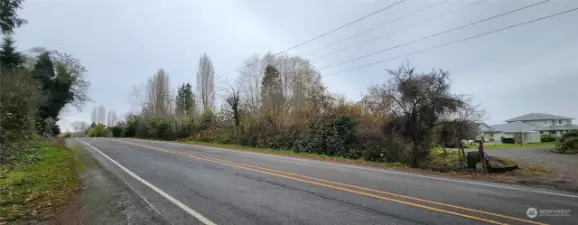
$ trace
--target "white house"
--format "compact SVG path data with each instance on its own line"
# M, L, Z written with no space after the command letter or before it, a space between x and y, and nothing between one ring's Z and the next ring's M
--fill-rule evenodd
M540 137L542 135L551 135L556 137L560 137L563 134L571 130L578 130L578 126L571 123L574 118L541 113L531 113L506 120L504 124L489 126L482 129L482 133L486 141L495 141L500 144L502 137L507 138L513 138L517 134L522 134L523 143L537 143L541 142Z

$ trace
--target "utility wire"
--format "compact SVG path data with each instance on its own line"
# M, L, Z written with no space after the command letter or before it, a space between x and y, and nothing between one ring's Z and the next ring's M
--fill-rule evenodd
M386 10L404 2L408 0L401 0L394 3L381 8L369 14L363 16L333 29L326 32L310 39L297 44L289 48L277 53L273 54L273 56L279 55L280 54L291 50L323 37L349 26L361 21L367 18L382 12ZM240 69L244 68L246 67L242 67L226 73L216 76L218 77L229 74L235 72Z
M350 59L321 68L322 70L334 67L343 64L355 61L364 58L391 50L397 48L407 45L416 43L430 38L444 34L470 26L478 24L487 21L503 16L517 12L526 9L540 5L550 1L551 0L545 0L540 2L529 5L513 10L503 13L484 19L480 20L464 25L437 33L424 37L408 42L401 44L388 48L379 50L372 53L368 54L355 58Z
M351 71L370 66L390 61L404 57L421 53L425 52L442 47L462 42L466 41L487 35L499 32L521 26L533 23L539 21L557 16L568 13L578 10L578 7L572 9L560 12L546 16L531 20L519 23L509 26L494 30L483 33L465 38L449 42L429 48L416 51L403 55L374 62L360 66L340 71L333 73L323 77L331 76L345 72Z
M323 47L315 49L311 51L304 54L302 55L307 55L327 48L351 39L366 33L388 25L392 23L403 19L409 16L413 16L417 13L424 11L432 7L446 2L450 0L445 0L443 1L435 2L435 3L415 11L410 12L405 15L392 20L386 22L369 29L364 30L351 36L329 44Z
M356 44L343 48L337 50L320 56L316 58L321 58L341 52L352 48L361 45L375 41L389 36L419 25L421 25L434 20L451 14L459 11L479 4L488 1L486 0L482 0L467 5L463 7L434 16L420 21L402 29L389 33L364 41L360 43Z

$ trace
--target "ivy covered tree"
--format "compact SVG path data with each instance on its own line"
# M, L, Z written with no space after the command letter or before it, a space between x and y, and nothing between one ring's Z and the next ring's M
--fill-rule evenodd
M268 65L265 70L264 76L261 83L261 93L262 105L265 109L270 110L277 112L284 101L283 90L281 81L281 77L279 72L273 65Z
M46 131L47 119L51 118L53 120L57 121L61 110L68 104L75 100L75 90L73 87L76 83L77 78L73 73L64 63L60 62L54 63L49 53L46 52L39 55L36 64L31 72L31 76L40 83L41 89L46 97L45 101L40 106L37 113L36 124L37 131Z

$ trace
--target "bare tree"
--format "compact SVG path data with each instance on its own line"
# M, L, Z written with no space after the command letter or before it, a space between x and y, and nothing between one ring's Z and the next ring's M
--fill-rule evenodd
M155 116L165 118L169 116L171 106L170 101L171 98L170 93L169 78L167 73L161 68L152 78L149 78L147 85L147 107L150 112Z
M462 168L465 164L466 156L463 145L463 140L475 139L480 133L480 129L481 121L485 113L479 106L471 104L471 98L461 97L462 104L460 104L456 111L451 111L442 116L440 120L440 133L442 141L444 145L450 140L456 144L459 149Z
M197 86L198 96L201 101L202 111L210 110L214 110L215 98L215 84L214 82L215 78L215 74L212 62L205 52L199 61L197 76Z
M389 74L393 76L380 92L386 93L392 104L389 111L393 117L391 122L387 124L385 131L399 133L409 141L412 147L410 157L410 165L418 168L420 159L429 152L431 145L431 137L433 129L439 124L441 116L447 113L457 111L465 102L450 93L449 73L442 70L434 70L428 73L414 73L415 69L406 64L401 66L396 70L389 70Z
M114 126L118 121L117 117L116 112L115 110L112 110L111 114L111 118L112 124L110 124Z
M103 124L104 126L106 119L106 110L104 106L102 104L100 107L99 105L98 112L98 124Z
M91 118L91 122L96 124L97 122L98 124L98 108L96 107L94 107L92 111Z
M239 88L239 93L241 100L245 103L245 107L252 112L257 112L261 101L260 98L261 82L264 72L263 74L264 69L261 65L261 60L258 55L254 55L245 61L243 69L240 71L240 75L237 80L237 84Z
M72 123L71 124L71 125L73 128L75 132L81 132L85 131L88 127L88 124L86 122L82 121L76 121Z

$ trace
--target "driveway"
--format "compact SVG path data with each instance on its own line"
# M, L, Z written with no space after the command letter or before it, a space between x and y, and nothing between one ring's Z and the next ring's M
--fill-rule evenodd
M542 165L554 170L555 173L552 173L553 178L565 180L565 182L573 183L574 187L578 187L578 155L566 155L549 152L553 147L529 147L527 148L516 148L494 149L487 149L486 151L488 155L508 158L520 163L529 163ZM465 149L466 152L477 151L477 149Z

